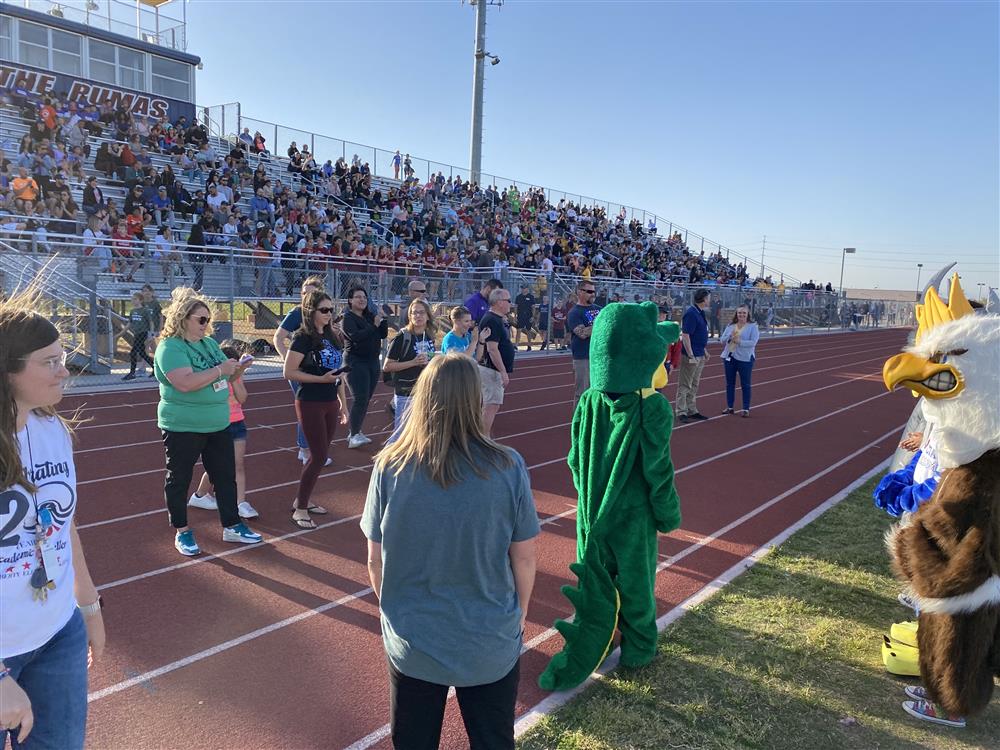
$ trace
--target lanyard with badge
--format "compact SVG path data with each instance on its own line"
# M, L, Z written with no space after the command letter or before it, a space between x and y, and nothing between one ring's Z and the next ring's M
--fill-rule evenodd
M51 578L50 571L56 570L59 562L52 536L54 521L53 515L50 509L46 507L39 508L36 491L31 494L36 517L35 528L35 554L37 565L30 578L33 599L43 605L47 600L48 591L56 589L56 584ZM25 429L30 463L34 466L30 435L27 426Z
M185 339L185 344L203 361L208 363L206 370L221 365L221 362L215 362L213 357L206 349L204 342L200 340L202 351L198 351L191 343ZM219 392L228 389L228 383L226 377L219 377L221 378L212 382L212 387L215 392Z

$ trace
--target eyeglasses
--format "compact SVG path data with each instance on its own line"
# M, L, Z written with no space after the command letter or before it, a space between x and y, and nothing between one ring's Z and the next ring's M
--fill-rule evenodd
M19 360L31 362L33 361L48 368L50 372L54 373L65 367L68 354L64 351L57 355L52 356L41 360L31 360L30 356L21 357Z
M316 308L316 311L323 314L330 314L334 311L333 307L326 306L322 307Z
M596 289L581 289L580 291L584 293L590 294L594 294L596 293Z
M427 290L425 289L412 289L413 292L421 294L426 293Z
M200 325L205 325L212 319L208 316L201 316L191 318Z

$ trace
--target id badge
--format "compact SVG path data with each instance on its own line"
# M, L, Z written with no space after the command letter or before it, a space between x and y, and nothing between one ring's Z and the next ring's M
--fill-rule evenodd
M220 380L213 383L213 388L215 392L219 392L227 389L228 388L227 384L225 380Z
M47 582L51 580L50 572L56 571L58 564L58 558L53 539L49 532L55 522L50 509L46 508L41 508L38 513L39 521L39 525L42 530L42 534L38 537L38 543L42 558L42 564L47 574L46 578Z

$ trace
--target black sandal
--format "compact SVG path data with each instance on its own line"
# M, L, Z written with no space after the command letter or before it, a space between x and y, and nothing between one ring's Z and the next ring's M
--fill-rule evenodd
M294 511L292 517L292 522L300 528L303 529L313 529L317 528L316 523L308 516L301 518L296 517Z
M317 515L326 515L329 511L325 508L321 506L314 504L310 504L306 509L309 513Z

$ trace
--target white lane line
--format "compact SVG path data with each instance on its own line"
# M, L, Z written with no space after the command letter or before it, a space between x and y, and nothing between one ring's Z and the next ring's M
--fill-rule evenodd
M318 607L309 609L264 627L149 671L94 692L88 693L88 703L93 702L141 684L179 669L211 657L245 643L302 621L313 616L350 603L373 593L373 589L369 586ZM540 525L545 526L575 512L575 508L540 520ZM268 540L268 543L300 535L309 530L304 530ZM323 528L347 521L361 519L360 515L347 519L343 519L318 527ZM223 557L243 551L251 547L243 547L211 557ZM176 569L185 567L200 561L191 561L172 567ZM103 590L106 586L100 586L98 590ZM135 579L123 579L123 582Z
M783 363L756 368L756 372L802 365L832 359L839 359L851 354L868 351L870 347L856 347L856 344L843 347L824 348L825 356L808 360L800 360L791 364ZM149 424L154 422L153 415L143 419L78 426L76 432L113 427L117 427L141 424ZM527 380L564 376L570 373L562 370L558 372L524 377L516 377L515 382L520 383ZM243 412L248 413L289 407L289 403L278 403L280 404L246 407ZM380 391L372 400L371 407L375 408L383 404L382 399L388 400L389 394ZM509 392L508 396L545 390L545 388L536 388ZM149 402L140 404L122 405L113 408L120 408L124 406L139 407L149 405L154 405L158 402ZM723 378L725 374L715 374L703 378L702 381ZM798 356L799 352L784 353L778 357L789 356ZM568 388L571 384L561 384L550 388ZM284 392L283 388L266 393ZM842 351L849 348L851 351ZM831 355L830 352L839 352ZM859 363L870 360L861 360Z
M867 378L873 377L874 374L866 374L821 387L777 399L757 405L755 411L772 405ZM94 527L156 514L162 511L162 507L152 510L106 520L78 525L78 531ZM566 422L502 436L498 440L506 440L568 426L571 422ZM298 484L298 479L247 490L248 495L291 486ZM354 471L371 469L372 463L363 466L337 470L321 474L319 479L341 475ZM758 383L757 387L810 375L807 373ZM564 456L534 465L538 468L566 461ZM689 423L684 425L676 425L673 431L694 427L696 423ZM110 477L78 483L81 484L112 480L121 477ZM535 406L530 406L504 412L509 413L540 408ZM553 406L572 403L572 400L549 403L545 406ZM163 468L145 471L134 475L162 472ZM709 421L725 418L719 414L704 421ZM725 392L723 390L703 395L708 396L718 395ZM371 434L374 436L388 434L389 430ZM342 438L334 442L343 442ZM293 448L279 450L295 450ZM887 392L879 395L889 395Z
M659 633L699 604L705 601L768 554L771 549L785 542L790 536L810 523L848 496L852 492L888 466L890 459L886 459L865 473L737 563L682 602L669 610L656 620ZM515 737L521 737L546 716L567 703L597 680L601 679L617 667L620 656L620 649L616 648L595 673L574 690L551 694L523 714L515 723ZM901 425L806 482L810 483L890 437L897 434L906 425ZM664 565L658 566L658 570L665 569L694 550L691 546ZM761 508L767 507L794 492L794 488ZM362 750L370 745L351 745L352 750ZM704 540L717 538L724 531L720 530ZM558 631L550 629L548 638Z

